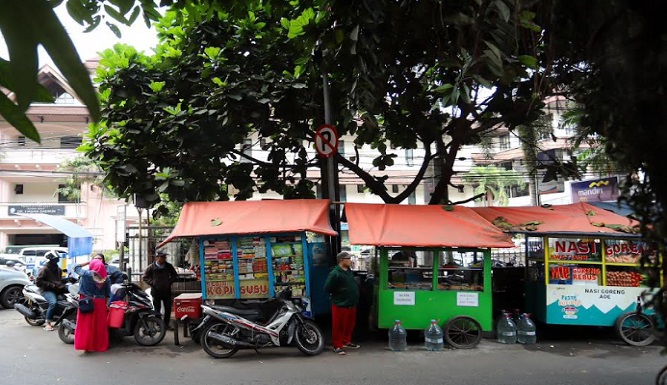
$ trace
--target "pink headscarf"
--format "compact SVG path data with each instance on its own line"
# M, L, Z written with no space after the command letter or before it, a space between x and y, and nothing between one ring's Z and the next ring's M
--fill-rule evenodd
M91 261L89 266L89 270L95 272L102 280L103 282L107 277L107 273L106 268L104 264L101 260L97 260L95 259Z
M95 271L100 277L105 278L107 277L107 273L106 268L101 260L97 260L95 259L90 262L89 268L91 271Z

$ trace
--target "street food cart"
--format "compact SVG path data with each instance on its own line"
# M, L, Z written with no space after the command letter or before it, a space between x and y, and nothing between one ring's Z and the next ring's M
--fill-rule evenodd
M377 313L377 327L390 329L398 319L406 329L425 330L430 324L430 319L435 319L443 328L445 340L451 345L458 348L470 348L478 345L483 333L493 330L490 248L515 247L510 236L497 229L469 208L461 206L437 206L391 205L346 203L345 212L349 227L350 243L375 246L378 253L376 291L374 308Z
M158 248L178 237L194 237L198 240L202 299L208 301L223 302L237 300L270 298L287 286L291 288L294 298L300 298L306 313L312 315L312 301L328 301L328 298L313 298L312 294L322 292L312 289L311 272L326 264L319 260L326 257L314 251L313 243L308 241L307 232L325 235L337 235L330 225L328 216L329 200L270 200L265 201L189 202L184 205L177 224L168 238L160 244ZM323 281L314 284L323 286Z
M629 344L638 346L650 344L655 338L653 331L655 326L653 316L636 312L638 299L647 289L646 277L639 266L642 253L652 253L648 247L633 230L633 222L627 218L586 203L577 203L568 205L532 207L487 207L473 208L477 213L506 232L525 234L526 238L526 307L538 320L547 324L615 327L620 337Z

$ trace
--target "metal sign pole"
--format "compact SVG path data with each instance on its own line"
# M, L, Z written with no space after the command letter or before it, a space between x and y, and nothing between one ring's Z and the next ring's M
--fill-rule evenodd
M340 219L338 209L335 203L338 192L336 188L335 177L335 154L326 158L327 178L327 185L328 195L330 202L330 219L334 230L338 232L339 236L337 237L334 236L330 238L330 245L333 258L340 252ZM328 81L328 74L326 70L323 70L322 76L323 82L323 92L324 116L325 124L332 124L330 101L330 93Z

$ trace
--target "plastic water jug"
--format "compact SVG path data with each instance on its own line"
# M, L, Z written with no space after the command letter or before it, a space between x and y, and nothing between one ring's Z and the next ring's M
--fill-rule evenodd
M536 327L534 323L530 318L530 314L525 313L521 315L521 318L517 327L517 342L524 344L536 344Z
M498 342L506 344L513 344L517 342L517 330L516 326L512 320L512 315L509 313L503 313L503 315L500 319L497 324L497 338Z
M407 334L406 330L402 326L400 320L396 320L394 326L390 329L388 333L389 341L389 349L395 351L403 351L407 349Z
M439 351L443 349L444 343L443 337L444 335L442 330L437 324L436 320L431 320L431 325L426 329L425 334L425 348L430 351Z

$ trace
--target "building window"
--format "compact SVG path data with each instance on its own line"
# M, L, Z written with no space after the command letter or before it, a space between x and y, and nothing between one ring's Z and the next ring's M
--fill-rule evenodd
M364 193L365 186L366 185L360 184L358 185L357 186L357 192L360 193Z
M68 186L64 184L60 184L59 183L57 192L58 194L58 203L76 203L76 198L69 195L62 194L67 187Z
M58 95L54 103L56 104L65 105L71 105L75 104L75 98L71 95L65 92L59 95Z
M345 144L344 140L339 140L338 143L338 147L337 151L341 156L345 156Z
M15 194L19 195L23 194L24 186L23 184L16 184L14 188Z
M498 164L498 167L508 171L513 169L512 161L505 161L507 162L502 162Z
M322 199L323 198L323 194L322 187L320 184L316 184L316 196L318 199Z
M416 203L416 195L415 191L412 191L408 197L408 204L413 205L417 204Z
M267 141L266 138L261 138L260 141L260 146L263 150L267 145Z
M245 156L251 157L252 155L252 140L250 139L244 139L241 149L242 154L247 155ZM245 158L246 157L241 157L240 161L241 163L245 163L250 162L250 160Z
M521 197L530 195L529 188L528 184L525 184L525 185L521 187L517 186L511 186L509 190L509 196L513 198L516 197Z
M18 136L17 138L18 146L21 147L25 147L26 143L26 137L24 136Z
M407 166L414 166L414 160L413 153L413 149L407 149L405 150L405 154L406 162Z
M499 148L501 151L510 149L510 138L509 134L505 134L507 135L503 135L499 136Z
M392 185L392 193L398 193L399 191L399 185Z
M78 136L64 136L60 138L60 148L66 149L75 149L80 146L82 142L82 138Z
M342 185L339 187L340 201L341 202L345 202L347 201L346 186L347 185Z

